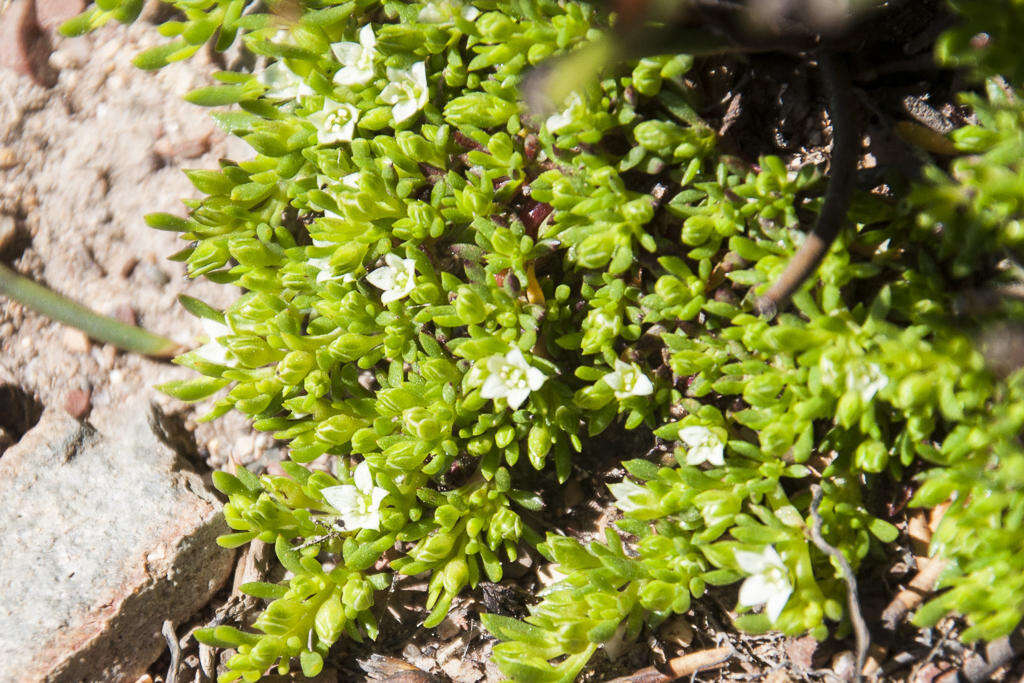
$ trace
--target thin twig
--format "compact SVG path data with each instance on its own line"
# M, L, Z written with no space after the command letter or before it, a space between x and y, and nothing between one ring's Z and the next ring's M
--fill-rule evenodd
M812 497L810 512L812 518L811 537L814 544L822 551L834 559L840 568L847 586L848 607L855 635L857 651L857 667L855 673L855 681L861 681L870 643L870 634L862 615L855 576L846 558L838 549L826 542L821 532L823 522L819 509L823 494L821 487L815 483L812 487Z
M821 212L813 230L775 283L755 304L758 315L772 319L789 298L818 267L843 226L846 217L855 176L859 136L853 114L854 107L849 76L839 57L831 52L823 52L820 59L820 72L828 94L828 112L832 125L833 142L830 169L830 177Z
M170 620L164 620L162 627L162 633L167 643L170 653L170 662L166 679L166 683L175 683L180 659L180 648L173 624Z

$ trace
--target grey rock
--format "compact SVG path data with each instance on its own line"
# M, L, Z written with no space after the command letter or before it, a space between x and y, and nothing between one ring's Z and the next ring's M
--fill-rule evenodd
M217 499L180 457L154 433L145 407L126 407L122 426L106 435L56 409L47 410L38 424L0 458L0 626L0 681L136 680L166 647L160 630L164 619L180 624L210 600L232 571L234 552L216 546L215 537L227 531Z

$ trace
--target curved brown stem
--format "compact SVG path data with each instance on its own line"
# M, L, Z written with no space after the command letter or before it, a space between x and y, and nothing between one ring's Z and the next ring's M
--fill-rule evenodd
M820 70L828 95L828 112L832 123L833 139L829 184L817 222L812 232L791 260L780 277L756 303L755 307L759 315L772 319L791 296L816 269L824 258L843 225L847 212L855 175L859 137L853 114L854 107L849 76L839 57L832 52L823 52L820 58Z

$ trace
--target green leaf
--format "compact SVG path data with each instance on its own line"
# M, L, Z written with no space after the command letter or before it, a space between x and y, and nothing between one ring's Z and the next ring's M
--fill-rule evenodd
M869 529L874 536L884 543L892 543L899 537L899 531L895 526L883 520L873 518L869 523Z
M550 634L537 627L516 619L494 614L485 613L480 616L483 626L493 635L500 640L517 642L544 647L550 646Z
M279 536L276 541L275 546L275 553L278 559L286 569L296 575L303 575L307 573L300 561L300 554L292 548L283 536Z
M299 654L301 670L304 676L311 678L318 676L322 671L324 663L322 656L315 652L304 651Z
M219 536L216 541L219 546L226 548L236 548L250 542L257 535L252 531L228 534Z
M240 586L239 590L244 593L251 596L262 599L271 600L282 598L288 593L288 587L284 585L262 582L248 582Z
M187 220L167 213L153 213L145 215L146 224L155 229L176 232L186 232L191 229Z
M184 40L178 39L178 40L151 48L142 52L133 59L133 64L137 67L144 70L155 70L167 65L173 58L176 54L189 47Z
M202 106L222 106L256 98L252 88L245 85L224 85L222 86L209 86L193 90L186 95L184 99L191 103Z
M344 627L345 619L344 610L339 593L336 589L330 594L317 611L314 621L315 632L322 642L329 644L336 642Z
M200 377L187 380L174 380L157 386L158 390L175 398L188 402L195 402L208 397L227 386L230 382L224 379L205 377Z

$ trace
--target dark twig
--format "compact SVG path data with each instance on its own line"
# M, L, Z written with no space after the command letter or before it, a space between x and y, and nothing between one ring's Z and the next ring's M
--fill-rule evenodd
M828 94L828 112L832 125L833 141L829 182L821 212L814 228L779 278L755 305L759 315L772 319L789 298L818 267L841 229L846 217L855 175L859 137L853 114L854 107L849 76L839 57L832 52L823 52L820 58L820 72Z
M857 664L855 674L855 681L862 681L862 672L865 666L870 645L870 634L862 615L855 576L845 556L836 548L826 542L821 532L823 522L819 509L823 493L820 485L813 485L810 512L812 518L811 537L814 544L822 551L834 559L840 567L847 587L848 608L855 635L857 651Z
M180 648L173 624L170 620L164 620L162 627L162 633L167 643L170 653L170 662L166 679L166 683L175 683L179 666L180 654Z

